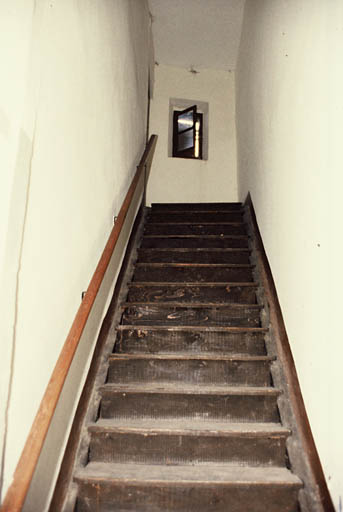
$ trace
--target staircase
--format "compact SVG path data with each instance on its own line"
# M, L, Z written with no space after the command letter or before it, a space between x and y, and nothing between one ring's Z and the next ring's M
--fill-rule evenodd
M285 442L293 433L280 422L278 399L281 391L273 386L270 368L275 357L267 353L265 339L268 332L268 323L260 320L266 314L260 302L254 267L251 263L251 240L247 234L242 207L239 203L205 204L156 204L150 209L128 293L122 311L113 353L109 356L107 378L96 390L100 405L96 420L87 424L83 444L87 443L87 463L73 472L77 497L74 512L150 511L215 512L295 512L299 510L298 495L303 483L290 469Z

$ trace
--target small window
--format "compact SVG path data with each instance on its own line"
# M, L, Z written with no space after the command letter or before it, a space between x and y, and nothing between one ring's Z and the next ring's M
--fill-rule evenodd
M175 157L185 158L202 159L202 132L203 118L202 114L197 112L197 107L195 105L182 111L174 110L173 115L173 151L172 156Z

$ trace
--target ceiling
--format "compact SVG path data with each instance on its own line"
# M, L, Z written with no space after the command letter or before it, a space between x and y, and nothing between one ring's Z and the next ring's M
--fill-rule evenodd
M152 27L154 39L155 53L155 60L160 64L191 69L207 68L231 70L235 69L240 38L244 6L245 0L149 0L149 5L153 21Z

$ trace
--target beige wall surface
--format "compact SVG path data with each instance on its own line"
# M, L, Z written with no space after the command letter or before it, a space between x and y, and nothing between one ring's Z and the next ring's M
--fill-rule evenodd
M144 147L146 128L150 20L146 1L137 0L95 1L59 0L8 0L0 3L0 59L2 70L0 85L0 209L0 232L2 243L0 250L1 303L0 420L0 446L3 451L4 476L3 495L6 490L51 373L81 300L81 292L86 289L106 241ZM94 344L93 340L86 348L90 353ZM79 380L84 371L79 367Z
M185 69L160 65L155 67L155 85L154 96L151 102L150 133L157 133L159 137L149 181L147 199L148 203L155 202L196 202L237 201L237 195L235 112L234 83L234 72L202 69L197 73L193 73ZM169 102L170 98L187 99L208 103L209 114L208 119L209 124L208 141L208 160L199 160L168 157L168 140Z
M248 191L252 194L258 221L278 292L281 305L311 426L330 490L337 508L343 497L342 388L342 370L343 344L341 324L341 312L343 279L341 270L343 245L342 236L343 209L341 196L343 183L342 121L343 109L343 3L339 0L324 1L320 0L247 0L236 77L236 95L239 183L239 198L244 200Z

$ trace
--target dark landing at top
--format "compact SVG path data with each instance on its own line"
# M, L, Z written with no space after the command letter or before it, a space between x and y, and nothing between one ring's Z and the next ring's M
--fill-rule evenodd
M158 211L152 210L149 216L149 222L154 223L182 223L186 222L193 223L209 223L214 222L219 223L232 222L242 222L242 211L239 210L235 211L195 211Z
M153 203L151 206L154 213L158 211L165 212L178 212L182 211L195 212L209 212L213 211L224 212L237 211L242 209L242 203L236 202L238 203L232 203Z

